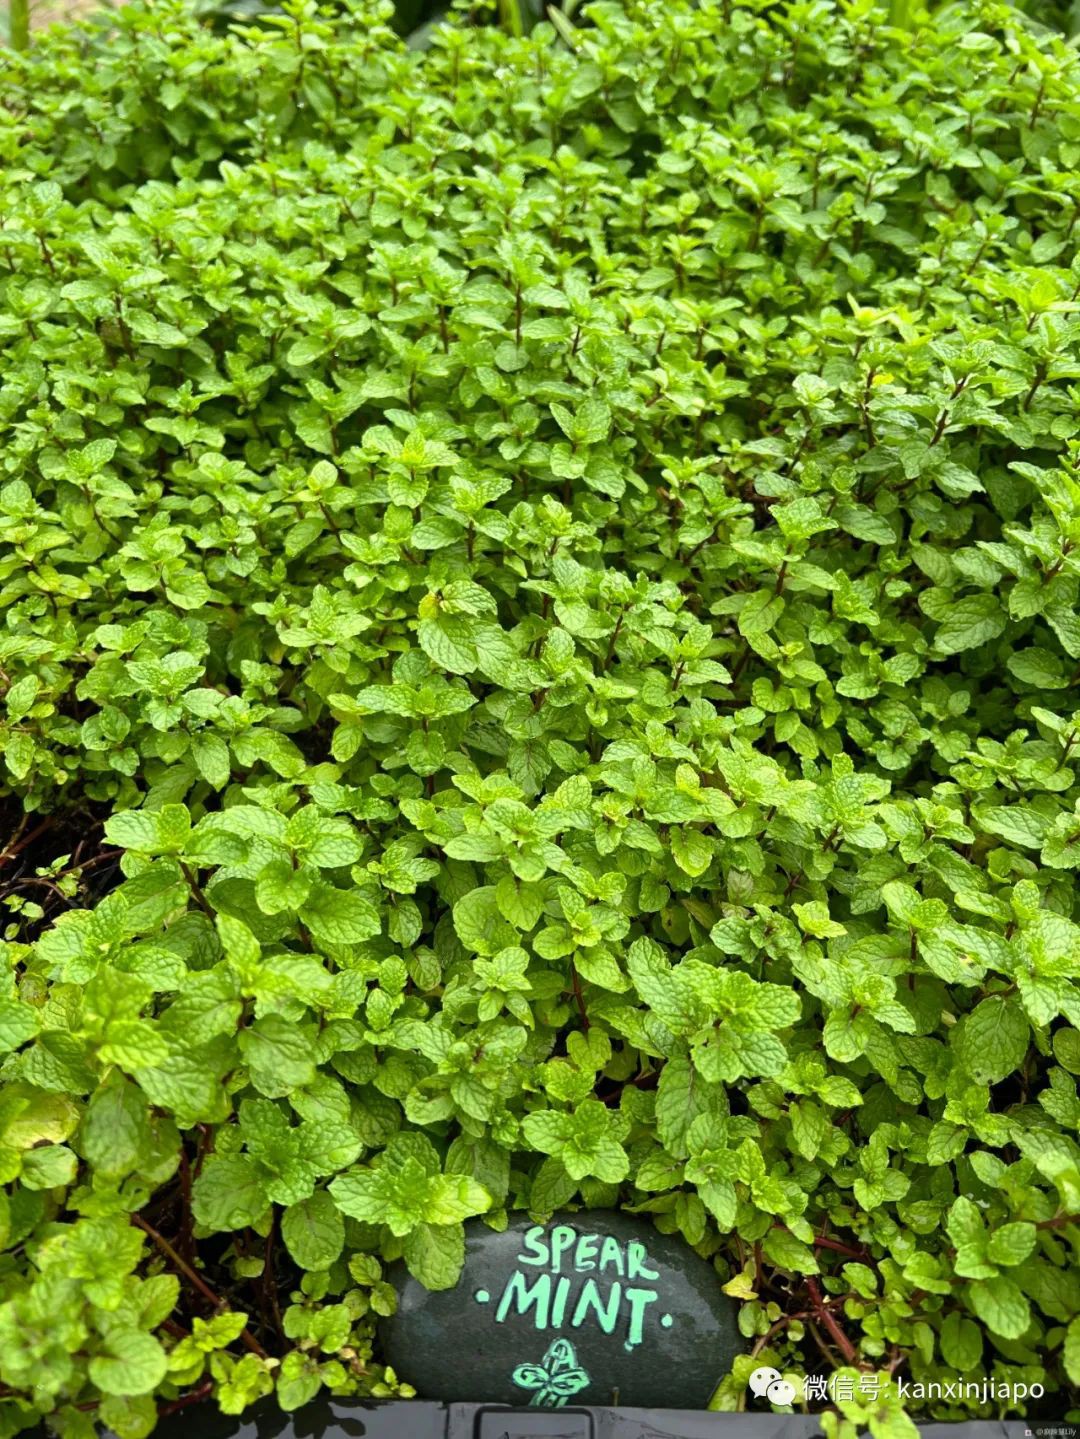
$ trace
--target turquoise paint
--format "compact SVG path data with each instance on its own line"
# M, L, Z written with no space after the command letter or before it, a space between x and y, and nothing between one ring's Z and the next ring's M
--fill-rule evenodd
M546 1274L538 1276L532 1284L528 1284L526 1276L516 1270L507 1282L496 1311L496 1323L504 1322L511 1309L519 1317L523 1317L533 1305L536 1309L535 1322L537 1330L546 1330L549 1321L551 1294L551 1276Z
M630 1320L628 1337L624 1347L629 1351L642 1342L645 1310L648 1305L655 1302L659 1296L655 1290L632 1289L628 1288L625 1293L630 1306Z
M629 1241L628 1246L628 1260L627 1277L632 1279L639 1278L656 1281L660 1277L658 1271L649 1269L646 1264L648 1256L644 1245L639 1241Z
M618 1319L622 1290L621 1284L617 1280L611 1287L608 1294L606 1305L602 1302L599 1289L595 1280L590 1279L583 1286L571 1321L572 1327L579 1328L589 1316L590 1307L595 1313L596 1321L604 1334L611 1335L614 1331Z
M540 1365L525 1363L517 1366L513 1372L513 1381L516 1386L533 1391L529 1403L533 1407L563 1407L572 1396L586 1387L590 1381L590 1375L579 1364L573 1344L565 1339L557 1339L549 1346Z
M577 1272L587 1272L595 1267L594 1262L597 1252L598 1237L594 1235L584 1235L579 1240L574 1257L574 1265Z
M575 1245L578 1239L577 1232L571 1227L567 1225L560 1225L553 1230L551 1236L551 1264L554 1272L559 1272L561 1268L561 1262L563 1254Z
M649 1265L646 1246L636 1239L622 1244L613 1237L580 1232L565 1223L548 1231L540 1224L525 1231L517 1264L527 1267L512 1272L496 1304L495 1323L504 1323L511 1316L523 1319L531 1313L536 1330L578 1329L593 1323L608 1337L623 1329L625 1350L630 1351L645 1342L648 1310L659 1298L657 1290L625 1281L660 1279L659 1271ZM528 1387L543 1390L537 1366L518 1366L532 1376ZM492 1297L485 1288L474 1294L475 1302L486 1305ZM673 1317L666 1313L659 1321L663 1328L671 1328Z
M526 1231L523 1237L523 1244L526 1252L518 1255L518 1263L529 1265L545 1265L548 1261L548 1251L544 1236L544 1226L538 1225Z
M551 1309L551 1326L556 1329L561 1328L563 1322L571 1285L569 1277L563 1276L558 1279Z
M624 1277L626 1271L621 1243L611 1236L606 1236L600 1253L599 1268L601 1273L612 1267L617 1275Z

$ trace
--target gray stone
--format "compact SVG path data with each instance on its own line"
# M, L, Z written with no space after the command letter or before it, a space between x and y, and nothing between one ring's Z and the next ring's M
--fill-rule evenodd
M676 1237L663 1236L647 1221L603 1210L556 1216L541 1226L523 1216L499 1234L476 1220L466 1226L466 1262L457 1287L430 1293L402 1269L395 1276L399 1309L382 1327L382 1352L400 1378L412 1384L422 1398L452 1402L497 1403L551 1407L612 1404L648 1407L702 1408L743 1347L732 1300L723 1294L715 1269Z

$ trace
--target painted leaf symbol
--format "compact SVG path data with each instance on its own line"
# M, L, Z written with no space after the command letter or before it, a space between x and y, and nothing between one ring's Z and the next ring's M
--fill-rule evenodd
M536 1389L544 1387L548 1382L548 1372L542 1367L535 1364L522 1364L515 1369L513 1375L513 1381L517 1386L528 1389Z
M589 1374L579 1366L573 1343L564 1339L555 1339L545 1353L542 1365L522 1364L513 1372L513 1382L519 1387L536 1391L530 1401L531 1406L562 1407L568 1398L586 1387L589 1382Z
M585 1388L589 1381L588 1375L582 1369L574 1369L550 1376L549 1385L552 1392L561 1396L570 1396Z
M577 1364L576 1352L572 1343L568 1340L560 1338L552 1343L544 1357L544 1366L554 1376L564 1369L576 1368Z

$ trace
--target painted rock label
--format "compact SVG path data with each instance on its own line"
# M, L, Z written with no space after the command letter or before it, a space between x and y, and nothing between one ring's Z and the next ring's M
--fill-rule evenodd
M615 1213L585 1212L537 1224L523 1217L498 1234L477 1221L467 1226L466 1264L456 1289L432 1294L403 1272L398 1275L399 1310L383 1327L383 1349L390 1364L426 1398L457 1402L508 1403L557 1408L569 1404L618 1404L651 1407L703 1408L741 1346L732 1301L723 1294L713 1268L678 1239L662 1235L649 1225Z

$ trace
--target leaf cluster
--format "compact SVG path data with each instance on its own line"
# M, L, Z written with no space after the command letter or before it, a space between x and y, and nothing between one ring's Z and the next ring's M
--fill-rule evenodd
M62 1439L145 1438L160 1413L210 1394L230 1414L273 1391L288 1409L316 1395L409 1393L380 1360L373 1326L394 1304L383 1266L401 1259L431 1289L456 1283L466 1218L618 1205L715 1261L751 1351L718 1380L716 1407L738 1408L755 1363L811 1374L838 1366L945 1383L973 1372L1046 1391L1011 1411L1060 1418L1080 1377L1080 696L1080 113L1075 49L993 0L943 7L902 39L870 3L602 0L522 38L453 13L420 51L394 36L389 5L354 0L333 16L302 0L247 26L216 27L167 0L3 58L0 78L0 692L5 804L24 818L0 854L6 957L0 1012L0 1439L47 1417ZM907 1439L912 1420L1002 1413L970 1396L900 1404L886 1385L879 1410L845 1409L882 1439Z

